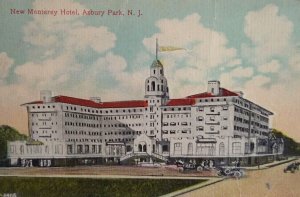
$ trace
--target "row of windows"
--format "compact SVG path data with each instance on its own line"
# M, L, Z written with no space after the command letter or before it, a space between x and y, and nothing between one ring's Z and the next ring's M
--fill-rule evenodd
M268 126L266 125L261 124L257 122L251 121L251 125L257 126L257 127L265 129L268 129Z
M164 108L163 111L190 111L191 109L191 107L182 107L184 108L178 107L180 108Z
M35 109L37 106L38 109L43 108L43 109L47 108L50 109L51 107L54 108L56 107L53 105L52 106L48 105L47 106L43 105L42 106L38 105L36 106L32 106L32 109Z
M116 120L119 119L117 120L124 119L137 119L141 118L141 115L127 115L125 116L111 116L103 117L103 120Z
M38 126L38 122L32 122L33 123L31 123L33 127L35 125ZM47 125L47 122L42 122L43 127L44 126ZM51 125L54 125L54 122L51 122ZM57 125L57 122L55 122L55 125Z
M246 102L241 101L243 100L237 99L233 99L233 102L238 104L246 108L249 108L251 106Z
M102 143L102 139L79 139L75 138L75 139L70 138L65 141L70 142L97 142L100 143L98 142Z
M57 130L51 130L53 131L49 131L49 133L55 134L57 134ZM48 132L47 130L43 130L42 132L41 130L40 133L45 134L47 134ZM32 134L38 134L39 132L39 131L32 131Z
M97 132L85 131L73 131L65 130L65 134L69 134L80 135L86 135L95 136L96 135L101 136L101 132Z
M187 130L189 129L185 130L176 130L178 131L174 130L163 130L162 133L165 134L174 134L178 133L187 134L191 134L191 130Z
M235 112L247 115L248 117L249 115L249 111L243 109L238 107L235 107L234 110Z
M249 128L242 127L238 126L234 126L234 130L244 132L249 132Z
M163 126L170 126L168 125L173 126L179 125L184 126L185 126L191 125L190 121L189 123L187 122L183 122L179 123L180 122L175 123L177 122L173 122L167 123L169 122L165 122L164 121Z
M136 135L141 134L141 131L121 131L123 132L119 131L114 131L116 132L105 132L105 135Z
M111 127L131 127L138 126L142 126L142 123L128 124L119 123L117 124L103 124L104 129L106 127L110 128Z
M168 114L164 115L164 118L188 118L192 115L188 114Z
M49 117L52 116L50 117L57 116L57 113L31 113L31 116L34 117L39 117L40 114L42 117L47 117L49 114Z
M241 118L241 117L234 116L234 121L246 124L249 124L249 120Z
M99 155L102 151L102 146L100 145L96 146L98 145L91 145L91 149L90 150L90 145L77 145L77 151L76 153L81 154L86 153L84 154L91 153L99 153ZM72 154L76 152L74 152L74 148L73 145L67 145L67 154Z
M134 138L117 138L113 139L105 139L105 142L133 142L134 140Z
M98 120L101 118L97 116L85 115L79 114L69 113L65 113L65 117L79 118L83 119L92 120Z
M91 109L87 108L89 109L84 108L80 108L80 111L83 112L87 112L100 114L104 113L108 114L109 113L117 113L122 112L126 113L127 111L127 113L136 112L138 111L141 112L144 110L142 109L127 109L119 110L121 109L114 110L110 109L112 110L95 110ZM66 110L70 110L68 109L76 111L77 109L76 107L72 107L66 106Z
M85 127L96 128L100 128L101 126L101 124L91 124L87 123L73 122L65 122L65 126L72 126Z
M212 99L199 99L199 102L214 102L227 101L227 99L225 98L221 98L223 99L219 98L215 99L211 98Z

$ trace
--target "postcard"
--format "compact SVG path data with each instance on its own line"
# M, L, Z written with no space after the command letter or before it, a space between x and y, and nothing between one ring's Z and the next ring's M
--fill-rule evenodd
M298 114L300 110L300 22L300 0L251 0L164 0L100 1L92 0L10 0L0 1L0 197L39 196L300 196L299 181L300 130Z

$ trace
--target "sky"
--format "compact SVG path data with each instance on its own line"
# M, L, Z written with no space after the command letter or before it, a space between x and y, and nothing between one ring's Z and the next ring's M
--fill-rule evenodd
M300 41L300 0L188 0L184 1L168 0L163 1L157 0L150 1L142 0L121 1L117 0L106 1L92 0L79 1L65 0L9 0L0 2L0 124L8 124L27 134L27 111L21 104L39 99L39 90L52 90L54 95L64 95L82 98L88 98L92 96L100 96L102 101L144 99L144 80L149 76L149 68L155 57L155 41L157 37L160 46L172 46L184 49L170 52L159 52L158 57L164 65L165 71L169 86L171 98L179 98L206 91L207 80L219 80L222 87L235 91L243 91L244 97L274 112L272 119L272 127L282 130L288 135L300 142L300 124L298 124L300 108ZM28 14L28 9L41 10L58 10L57 16ZM83 15L83 10L104 11L104 15ZM78 10L79 15L61 15L60 10ZM14 14L11 9L24 10L25 14ZM132 10L135 15L128 15L128 10ZM116 15L108 14L111 9ZM118 9L125 15L118 15Z

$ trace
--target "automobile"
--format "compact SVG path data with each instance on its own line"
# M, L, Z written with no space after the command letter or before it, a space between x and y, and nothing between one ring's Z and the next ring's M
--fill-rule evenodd
M232 177L236 178L240 178L244 176L245 176L245 171L242 169L238 167L222 166L223 167L218 167L217 170L217 175L219 176Z
M284 173L288 172L289 170L292 174L293 173L297 170L299 170L299 168L300 162L295 162L291 164L290 164L285 168L284 169Z
M180 172L188 171L192 170L196 170L198 172L203 171L203 167L200 165L199 165L192 163L182 163L184 164L180 166L176 165L180 168L178 168Z

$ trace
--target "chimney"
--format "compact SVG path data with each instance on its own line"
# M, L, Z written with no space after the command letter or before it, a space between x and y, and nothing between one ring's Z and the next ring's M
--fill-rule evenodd
M48 90L41 90L40 93L40 100L44 102L42 103L47 103L52 101L52 91Z
M219 95L220 91L220 81L214 80L212 81L208 81L208 85L207 92L210 93L215 96L218 95Z

